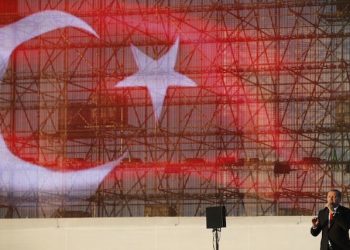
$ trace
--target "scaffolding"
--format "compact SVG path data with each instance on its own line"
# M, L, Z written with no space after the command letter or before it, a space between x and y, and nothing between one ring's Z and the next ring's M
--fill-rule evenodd
M54 194L7 193L0 190L0 217L129 216L204 216L206 206L225 205L228 215L242 216L269 215L313 215L324 205L327 191L336 188L343 192L343 205L350 206L350 144L350 7L348 1L320 0L297 1L291 0L234 0L128 1L100 0L78 1L58 0L18 0L0 14L1 25L5 25L33 13L49 9L62 10L81 18L92 26L101 37L97 38L77 29L67 28L50 32L23 44L13 53L1 86L0 99L0 112L2 132L10 149L20 158L60 171L85 168L114 159L127 151L127 156L88 199L72 199ZM148 90L142 87L126 88L114 88L115 84L138 70L130 48L132 44L155 60L166 53L178 37L180 42L175 70L195 81L198 87L169 87L160 118L156 120Z

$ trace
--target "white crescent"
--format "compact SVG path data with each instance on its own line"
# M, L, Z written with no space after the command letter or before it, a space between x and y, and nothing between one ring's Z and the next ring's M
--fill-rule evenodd
M90 192L96 190L98 186L109 172L120 163L122 157L110 162L89 169L69 172L58 172L47 169L42 166L37 165L24 161L13 154L8 148L1 134L0 135L0 191L9 192L53 192L57 194L72 196L83 196L90 195ZM44 11L29 16L7 26L0 28L0 82L4 74L10 57L15 48L24 42L42 34L59 28L68 27L72 27L79 28L92 34L98 37L95 31L87 23L80 19L67 13L59 11Z
M90 195L89 192L94 191L98 188L98 186L109 172L118 165L123 157L120 157L116 160L91 168L84 170L65 172L52 171L44 167L27 162L14 155L8 148L4 140L2 135L0 135L0 190L7 192L52 192L56 194L62 194L72 196L80 196L86 192Z
M24 42L47 32L52 31L56 29L67 27L72 27L79 28L94 35L94 36L98 37L98 36L92 27L88 24L79 18L67 13L60 11L49 10L33 14L22 19L18 21L0 28L0 80L2 79L5 72L8 61L11 55L15 48Z

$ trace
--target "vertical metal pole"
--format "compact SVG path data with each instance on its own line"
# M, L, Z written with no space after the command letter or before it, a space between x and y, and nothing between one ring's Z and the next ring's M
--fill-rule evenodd
M219 244L218 231L222 229L214 228L213 230L214 234L215 246L215 250L219 250Z
M218 229L215 229L215 234L216 246L216 250L219 250L219 244L218 233Z

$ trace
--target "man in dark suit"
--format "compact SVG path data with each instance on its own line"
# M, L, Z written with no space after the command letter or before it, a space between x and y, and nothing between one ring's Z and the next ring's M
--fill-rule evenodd
M312 219L312 223L311 234L316 237L322 231L321 250L350 250L350 241L349 237L350 221L350 210L345 207L340 205L341 199L341 195L340 191L336 190L330 190L327 195L327 203L324 209L319 211L318 216Z

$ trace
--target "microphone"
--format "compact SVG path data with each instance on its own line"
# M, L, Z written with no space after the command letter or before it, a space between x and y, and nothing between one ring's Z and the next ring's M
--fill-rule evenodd
M335 210L334 212L334 207L333 203L327 203L326 206L329 210L331 212L334 214Z

